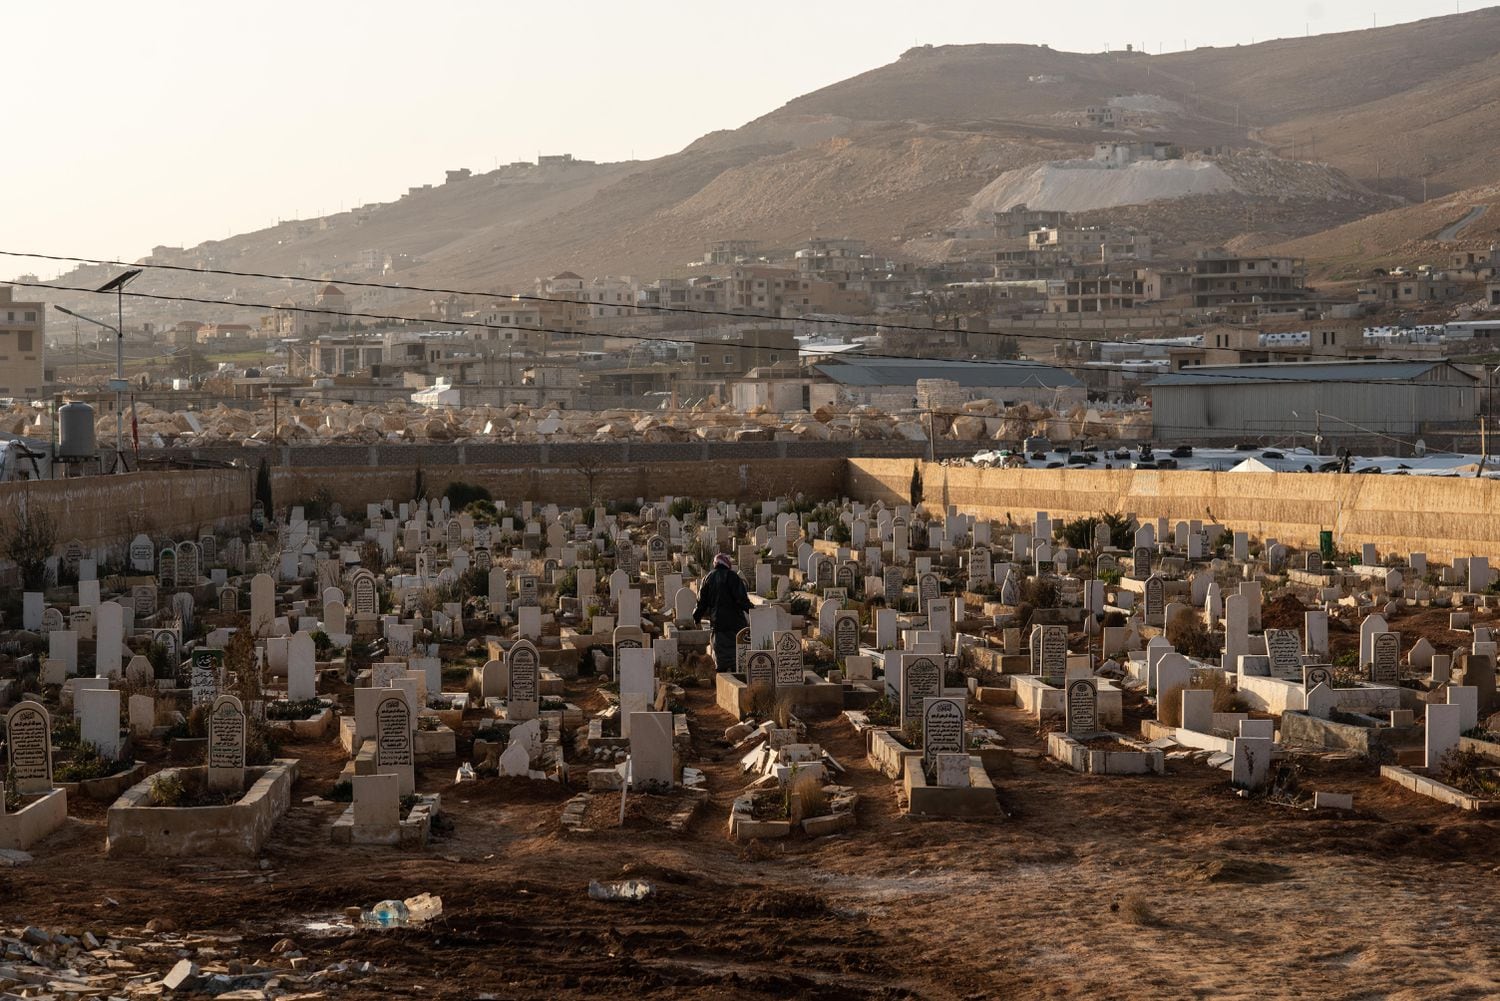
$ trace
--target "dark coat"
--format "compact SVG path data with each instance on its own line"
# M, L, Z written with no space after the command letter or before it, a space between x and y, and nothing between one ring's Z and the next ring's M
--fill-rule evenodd
M708 618L715 632L734 634L748 626L747 614L752 606L745 586L738 574L726 567L716 567L704 580L693 616L695 622Z

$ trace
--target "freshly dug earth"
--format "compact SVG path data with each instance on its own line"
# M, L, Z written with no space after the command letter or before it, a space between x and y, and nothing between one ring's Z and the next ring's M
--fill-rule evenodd
M212 858L165 862L104 857L104 808L83 803L63 830L35 848L32 865L0 871L0 921L109 931L167 918L182 930L241 934L245 956L266 956L281 937L291 937L315 968L342 961L376 968L330 996L452 998L922 999L1195 998L1420 999L1500 995L1500 933L1492 904L1500 884L1500 823L1408 795L1357 762L1313 761L1304 771L1304 787L1354 793L1354 813L1314 813L1233 795L1225 772L1171 762L1166 777L1081 776L1040 758L1037 726L1014 709L983 707L988 722L1018 751L994 776L1005 817L995 822L913 821L899 814L896 787L864 764L862 739L841 719L812 722L809 733L847 768L842 781L860 794L858 828L836 836L741 845L725 838L728 808L745 781L720 734L730 722L702 689L688 689L696 766L705 771L712 794L685 835L669 834L648 812L587 836L559 833L565 790L538 793L512 781L450 786L452 767L423 769L418 788L440 790L453 830L422 852L331 846L328 831L339 807L301 801L330 787L343 761L333 741L289 745L282 753L302 758L302 779L260 862ZM313 931L308 923L339 918L345 907L425 892L443 897L444 917L425 929ZM628 877L650 881L656 893L641 904L590 900L588 882Z

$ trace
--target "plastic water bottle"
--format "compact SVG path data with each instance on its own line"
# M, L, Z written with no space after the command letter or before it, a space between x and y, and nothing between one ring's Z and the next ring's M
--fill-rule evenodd
M370 916L371 923L383 927L405 927L409 921L409 910L402 900L384 900L371 907Z

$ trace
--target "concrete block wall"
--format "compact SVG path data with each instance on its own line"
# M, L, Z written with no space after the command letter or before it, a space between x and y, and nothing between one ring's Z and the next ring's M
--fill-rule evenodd
M951 503L963 511L1028 526L1039 509L1065 520L1109 511L1135 515L1140 519L1202 520L1306 549L1318 546L1320 530L1332 530L1336 544L1347 550L1372 541L1383 554L1418 551L1442 562L1472 555L1500 556L1500 484L1487 480L1411 476L1125 470L1010 470L923 464L924 502L934 508ZM906 503L914 460L857 458L849 460L844 494L867 502Z

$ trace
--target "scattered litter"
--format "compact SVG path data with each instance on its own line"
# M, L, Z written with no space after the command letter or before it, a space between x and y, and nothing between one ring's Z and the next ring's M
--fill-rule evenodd
M596 880L590 882L588 892L590 899L602 901L642 901L653 895L655 891L652 884L644 880L633 879L603 883Z
M414 897L403 900L384 900L376 904L361 916L364 923L371 926L386 928L420 925L439 917L443 911L442 899L425 892Z

